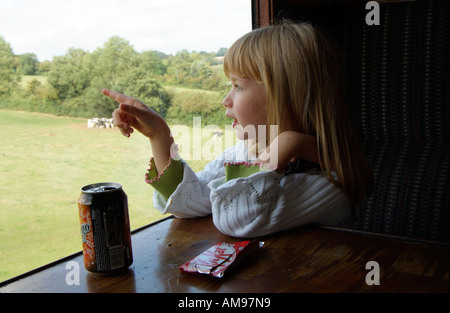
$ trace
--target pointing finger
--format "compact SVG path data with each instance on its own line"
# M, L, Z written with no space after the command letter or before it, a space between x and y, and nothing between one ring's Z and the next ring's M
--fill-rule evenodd
M126 102L126 100L131 97L129 97L123 94L107 89L102 89L102 93L107 96L119 102Z
M107 89L102 89L102 93L112 99L115 100L120 103L124 103L134 105L138 105L142 104L138 100L118 92Z

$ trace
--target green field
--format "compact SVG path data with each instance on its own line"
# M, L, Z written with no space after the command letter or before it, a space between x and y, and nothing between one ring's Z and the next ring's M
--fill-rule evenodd
M0 207L0 282L73 253L81 249L77 202L81 187L94 182L109 181L121 183L128 196L131 228L135 229L165 216L153 208L152 199L153 189L145 183L144 176L151 154L148 139L137 133L128 139L120 135L118 129L87 129L85 119L60 117L45 114L0 110L0 162L1 166ZM201 170L208 160L187 161L195 171ZM179 133L180 141L193 139L194 136ZM208 137L203 137L203 146L212 140ZM190 154L196 153L195 141ZM187 147L189 140L181 144ZM188 130L193 133L191 126Z
M22 87L26 87L28 83L29 83L34 80L36 80L42 84L42 85L46 85L47 83L47 77L42 75L22 75L21 82Z

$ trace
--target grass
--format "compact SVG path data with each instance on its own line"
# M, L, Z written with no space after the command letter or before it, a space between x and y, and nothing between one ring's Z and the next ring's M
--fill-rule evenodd
M135 229L163 217L161 213L153 208L152 198L153 189L145 183L144 176L151 154L148 139L137 133L128 139L120 135L117 129L87 129L85 119L61 117L38 113L0 110L0 178L3 182L0 186L0 262L0 282L81 250L77 202L81 187L94 182L109 181L121 183L128 196L131 228ZM178 143L187 147L193 137L184 133L175 137ZM208 160L187 161L195 171L201 170ZM211 137L203 137L203 145L207 144ZM190 135L193 127L188 127ZM197 148L195 143L191 151Z
M22 87L26 87L30 81L35 80L39 81L42 85L46 85L47 83L47 77L43 75L22 75L21 82Z
M199 93L209 95L216 95L220 92L217 91L214 91L201 89L197 89L185 87L175 86L167 85L163 85L164 89L169 92L171 93L190 92Z

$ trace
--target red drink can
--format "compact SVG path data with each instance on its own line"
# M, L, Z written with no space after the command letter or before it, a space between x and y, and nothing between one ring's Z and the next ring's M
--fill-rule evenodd
M133 261L127 197L120 184L116 183L97 183L82 187L78 203L82 242L85 268L89 271L98 274L111 274L126 269L131 265Z

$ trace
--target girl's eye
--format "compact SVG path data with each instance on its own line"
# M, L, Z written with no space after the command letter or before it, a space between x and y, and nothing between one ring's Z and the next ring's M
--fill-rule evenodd
M238 91L241 91L242 89L239 85L235 84L234 86L233 84L234 88Z

